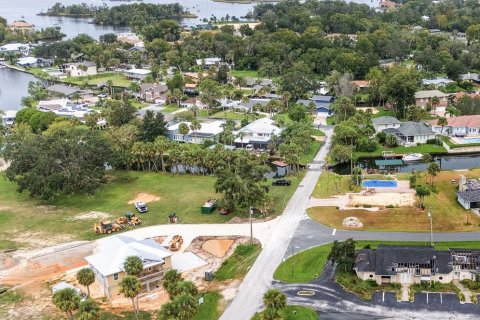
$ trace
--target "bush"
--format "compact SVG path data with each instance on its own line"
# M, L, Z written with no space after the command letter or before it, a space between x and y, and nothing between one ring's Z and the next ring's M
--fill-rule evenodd
M377 148L377 143L375 139L371 139L367 137L362 137L359 141L357 145L357 151L366 152L372 152L376 150Z
M391 208L395 208L395 206L393 205L388 205L385 207L390 209Z
M426 143L426 144L430 144L434 145L437 144L437 139L428 139Z
M384 144L386 139L387 134L383 131L379 132L378 132L376 136L378 140L378 141L380 144Z

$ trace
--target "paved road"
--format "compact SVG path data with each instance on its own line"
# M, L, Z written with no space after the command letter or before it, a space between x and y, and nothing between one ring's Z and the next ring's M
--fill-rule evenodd
M220 318L222 320L249 320L253 314L261 309L262 295L271 285L273 278L273 274L276 268L281 262L287 250L289 242L294 234L296 229L304 214L309 198L313 191L320 175L322 166L330 147L332 131L325 131L326 135L326 139L324 144L312 163L303 180L290 200L278 222L272 231L270 238L242 283L236 296L232 302Z

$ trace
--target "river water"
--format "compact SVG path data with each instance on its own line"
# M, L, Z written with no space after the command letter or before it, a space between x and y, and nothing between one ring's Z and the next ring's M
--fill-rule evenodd
M476 168L480 167L480 154L454 155L447 155L435 156L434 159L439 165L442 170L456 170ZM420 162L409 162L399 167L399 172L410 172L414 170L418 172L426 170L427 164ZM373 168L378 169L375 165L375 159L361 159L354 165L357 165L364 169L369 168ZM332 171L339 174L350 174L350 163L346 163L344 164L338 165L332 168Z
M0 67L0 110L6 111L7 110L20 110L21 106L20 105L21 98L28 96L28 83L31 81L36 81L36 78L30 74L25 73L14 70L4 67Z

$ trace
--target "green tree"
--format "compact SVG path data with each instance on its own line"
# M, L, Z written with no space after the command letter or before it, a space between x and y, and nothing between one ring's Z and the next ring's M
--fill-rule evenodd
M288 111L288 115L291 120L298 122L308 117L308 115L306 111L304 106L299 104L295 104L290 107Z
M430 195L430 191L428 187L426 186L421 185L417 185L415 188L416 192L416 196L418 196L420 200L420 208L424 209L425 208L424 203L425 196L426 197Z
M444 127L448 125L448 120L444 117L440 117L437 122L437 125L441 126L441 133L443 136L444 132Z
M355 262L355 241L351 238L342 242L334 241L333 245L329 254L328 259L334 263L338 263L339 266L344 267L345 272L349 271L350 273L353 269Z
M56 307L62 311L66 313L68 319L73 320L73 312L79 308L81 298L74 289L70 288L66 288L56 292L53 296L53 302Z
M385 142L388 147L396 147L398 144L398 139L396 135L392 134L387 134L385 138Z
M467 39L469 43L479 42L480 40L480 24L472 24L467 28L466 33Z
M185 123L180 123L178 129L179 133L185 136L186 135L190 132L190 130L189 126Z
M304 97L306 93L314 89L316 85L315 77L310 66L303 61L297 61L289 68L284 72L280 80L280 86L282 91L287 91L291 93L294 100Z
M98 319L100 309L97 303L92 299L89 298L84 301L81 301L79 305L79 311L75 318L77 319L75 320L93 320Z
M173 296L177 286L179 282L183 281L183 280L180 273L175 269L171 269L166 272L164 277L163 284L164 289L165 289L170 296Z
M427 169L428 174L431 176L431 185L434 186L434 177L438 174L436 173L440 172L440 168L436 162L432 162L428 164Z
M92 269L88 268L83 268L76 273L76 278L79 283L87 288L87 294L89 298L90 296L90 291L89 286L95 282L95 275Z
M140 127L140 139L145 142L153 142L157 138L161 136L167 136L168 131L167 128L167 123L165 120L163 113L159 112L155 114L152 110L147 110L143 118L143 121Z
M128 274L126 275L136 276L138 277L142 272L144 267L143 262L141 258L137 256L128 256L124 262L123 265L123 270Z
M133 107L129 101L125 102L117 100L107 100L105 103L105 110L104 114L106 118L107 122L109 126L119 127L123 125L127 124L134 119L137 112L137 110L134 106Z
M215 107L216 103L217 100L221 98L222 94L221 92L221 88L219 83L209 78L203 79L199 86L200 94L200 101L207 106L208 109L211 109Z
M136 319L138 319L138 307L135 302L135 298L137 297L140 292L141 288L141 284L139 279L135 276L133 276L127 275L120 283L120 292L127 298L131 299Z
M268 291L264 293L263 298L263 303L266 308L272 308L276 310L281 310L286 307L286 297L284 293L283 293L278 289L269 289Z

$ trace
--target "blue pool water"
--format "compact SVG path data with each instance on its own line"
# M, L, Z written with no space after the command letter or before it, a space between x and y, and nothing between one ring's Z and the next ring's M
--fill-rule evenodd
M462 141L464 144L479 143L480 143L480 138L463 138Z
M370 188L374 188L397 187L397 181L393 180L365 180L362 182L362 186L365 187Z

